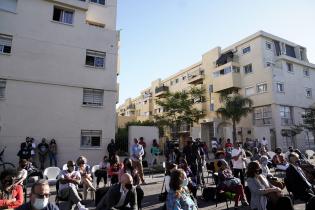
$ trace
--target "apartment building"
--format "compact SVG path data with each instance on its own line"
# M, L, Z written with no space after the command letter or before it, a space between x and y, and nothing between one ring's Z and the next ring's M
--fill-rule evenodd
M116 113L115 106L118 99L118 91L117 78L119 59L118 51L119 43L119 33L116 29L116 16L117 0L0 0L0 7L0 144L0 148L7 145L7 150L4 155L4 160L16 163L18 159L16 155L21 144L27 136L35 138L37 144L44 136L48 140L55 138L58 145L58 158L60 166L68 160L74 160L81 155L86 155L91 164L99 162L105 153L108 142L115 136Z
M136 102L148 101L144 93L150 98L148 116L144 119L151 119L153 115L164 111L156 105L155 100L161 98L168 91L173 92L186 90L194 86L206 88L205 101L194 104L198 108L205 111L206 116L191 128L186 127L181 131L195 138L198 137L207 142L213 137L232 138L232 123L221 119L214 112L223 105L219 98L221 91L235 91L244 96L251 98L254 103L254 111L241 121L237 127L237 139L243 141L247 138L258 139L265 137L269 140L271 148L279 147L286 148L291 145L303 149L314 145L313 136L305 131L293 137L289 135L291 127L302 122L301 116L305 110L315 103L315 65L308 61L306 48L294 43L263 31L259 31L224 49L217 47L203 54L200 61L163 80L159 79L152 82L150 87L145 90L137 99L129 99L117 109L118 115L122 116L128 114L138 118L138 114L145 113L140 109L130 113L125 103L137 106Z

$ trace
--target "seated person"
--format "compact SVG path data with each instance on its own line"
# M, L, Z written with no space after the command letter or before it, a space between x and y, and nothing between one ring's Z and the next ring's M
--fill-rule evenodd
M170 186L170 190L167 195L166 205L167 209L168 210L197 210L197 204L193 198L191 196L187 188L188 182L188 178L187 180L186 173L181 169L175 169L171 174Z
M236 193L235 197L234 198L235 204L235 208L238 208L238 204L241 199L241 201L243 206L247 206L249 205L246 199L246 195L245 195L243 186L241 183L240 179L237 178L233 176L233 173L225 160L221 160L217 163L220 168L218 174L218 189L223 191L227 191Z
M119 156L117 155L116 154L113 158L113 159L110 165L109 171L109 175L111 178L111 184L114 184L119 182L119 171L122 167L122 165L123 164L119 163Z
M104 182L104 186L108 185L107 184L107 169L109 162L108 157L105 155L103 158L102 162L100 162L99 167L99 168L100 169L96 170L95 175L97 179L96 181L97 185L97 189L99 186L99 184L102 178L103 178Z
M307 180L311 183L313 183L315 180L315 166L307 160L305 156L300 152L301 151L297 149L293 151L299 155L300 167L301 167L303 171L306 176Z
M289 146L287 152L286 150L285 157L287 161L288 159L288 157L290 153L294 152L294 150L292 146Z
M215 172L213 173L218 172L219 168L217 165L218 161L222 159L225 159L225 152L223 151L217 151L215 154L215 158L213 162L207 163L206 164L207 170L208 170Z
M173 163L167 163L166 167L165 180L165 191L168 193L170 191L170 187L169 185L171 177L171 172L177 169L177 165Z
M26 169L25 169L27 164L27 160L25 159L21 159L19 162L19 167L17 169L17 176L15 180L15 185L22 185L23 187L23 184L27 177L28 173Z
M254 161L249 163L247 173L247 181L251 194L251 199L250 203L251 209L267 210L267 207L267 203L270 208L269 209L286 209L290 210L293 208L282 208L283 206L287 207L288 206L292 205L292 202L290 198L286 196L283 196L281 189L278 188L270 184L268 180L262 175L262 170L261 166L258 161Z
M38 179L43 179L43 173L37 168L31 163L33 162L27 161L26 166L23 168L26 169L28 174L28 178L31 177L37 176L40 178Z
M132 166L132 160L129 158L125 158L123 162L123 166L122 167L119 171L119 182L120 180L122 175L126 173L130 174L132 176L133 180L133 184L134 186L138 186L140 183L140 177L137 170Z
M188 162L184 159L183 158L180 162L179 167L180 168L184 170L188 179L188 186L187 186L189 190L193 195L196 199L197 198L196 196L198 187L197 186L197 177L193 175L193 174L187 163Z
M292 192L295 197L300 199L304 201L308 201L314 194L311 183L307 180L305 175L303 171L299 165L299 158L298 154L293 152L288 156L290 164L286 171L286 183L288 190Z
M89 165L87 165L87 160L84 156L80 156L77 161L77 171L80 173L81 177L81 183L80 183L83 187L83 199L86 200L87 198L87 193L89 189L90 189L95 192L96 190L93 185L92 182L92 177L91 170Z
M277 187L281 189L284 189L285 185L283 181L280 179L272 175L269 169L268 164L268 157L263 155L260 159L259 162L261 165L262 170L262 174L272 185Z
M70 210L72 206L72 204L76 204L77 208L80 210L86 210L85 206L81 204L81 199L77 190L79 185L81 181L81 176L79 172L74 170L75 165L74 161L68 161L67 164L67 170L62 170L59 175L59 185L58 196L62 198L63 199L68 199L69 203Z
M24 201L23 190L22 186L20 185L15 185L13 181L17 175L17 172L14 170L5 170L1 173L0 178L1 183L0 196L0 209L13 209L17 208L22 205Z
M59 208L54 204L49 202L50 192L50 188L47 180L42 179L40 180L39 180L32 185L30 197L30 201L17 208L17 210L59 210Z
M121 176L120 182L111 186L106 193L102 198L98 204L96 208L96 210L110 210L114 208L116 209L127 210L136 210L138 209L137 202L137 196L136 189L132 185L133 180L131 175L126 173Z
M289 165L285 159L282 153L282 152L281 148L276 148L275 153L276 153L272 159L272 163L274 164L277 169L284 171L288 168Z
M261 153L260 155L259 150L257 147L254 147L253 150L253 156L251 157L251 161L259 161L261 157Z

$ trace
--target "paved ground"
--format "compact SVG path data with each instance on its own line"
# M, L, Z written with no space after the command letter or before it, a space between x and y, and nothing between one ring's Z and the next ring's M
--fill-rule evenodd
M158 201L158 196L161 191L161 189L163 181L163 174L157 174L152 177L150 177L146 176L146 182L149 184L142 187L145 193L145 196L142 204L143 210L156 210L161 209L161 208L163 204L162 203ZM198 194L198 201L199 209L202 210L207 210L216 209L221 210L226 209L226 205L225 202L219 203L217 207L216 207L214 202L206 202L201 199L201 192L199 189ZM295 210L304 210L305 208L305 204L299 203L301 204L295 204ZM51 189L52 195L50 199L53 203L54 202L55 196L55 187L51 185ZM88 200L86 206L90 208L89 209L93 210L94 208L94 204L92 200ZM234 206L234 202L228 205L230 206L228 207L232 207ZM241 208L239 209L249 210L250 208L248 207L246 208ZM212 182L211 178L208 182ZM207 185L210 186L210 184ZM61 209L63 209L62 206Z

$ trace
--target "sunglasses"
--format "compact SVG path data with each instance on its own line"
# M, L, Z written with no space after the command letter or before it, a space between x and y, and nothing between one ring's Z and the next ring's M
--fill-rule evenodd
M45 198L50 198L48 197L52 194L49 193L46 193L42 194L34 193L37 197L42 199Z

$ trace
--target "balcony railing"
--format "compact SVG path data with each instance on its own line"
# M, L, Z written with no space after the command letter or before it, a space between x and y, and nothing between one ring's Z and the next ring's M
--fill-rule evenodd
M135 109L135 104L131 104L126 108L130 110L131 109Z
M169 87L167 86L159 86L161 87L156 87L155 90L155 96L160 96L165 94L169 91Z
M200 69L197 70L188 74L188 84L197 84L202 83L203 80L205 76L204 74L204 70Z

